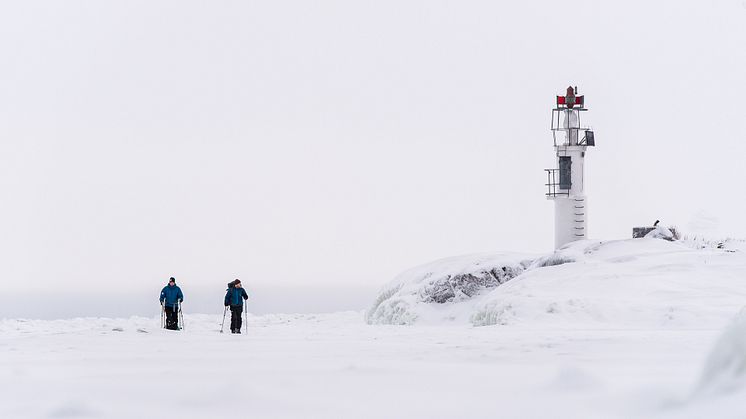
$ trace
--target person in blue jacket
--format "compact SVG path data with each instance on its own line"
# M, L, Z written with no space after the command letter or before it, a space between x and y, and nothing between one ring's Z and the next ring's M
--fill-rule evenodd
M243 304L248 298L246 291L242 287L240 279L236 279L228 284L227 292L224 300L224 304L226 307L230 306L231 314L231 333L241 333Z
M163 288L160 294L160 300L161 304L164 308L166 315L166 328L172 330L178 330L178 307L184 298L182 291L175 283L175 278L171 277L169 280L168 285Z

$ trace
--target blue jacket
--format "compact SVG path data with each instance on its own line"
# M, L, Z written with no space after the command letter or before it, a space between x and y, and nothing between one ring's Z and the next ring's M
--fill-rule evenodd
M171 286L167 284L162 290L160 294L160 302L165 304L166 307L172 307L176 306L177 302L182 302L184 298L183 294L180 288L176 285Z
M244 288L238 288L232 287L228 289L224 301L224 305L243 306L243 300L248 299L248 296Z

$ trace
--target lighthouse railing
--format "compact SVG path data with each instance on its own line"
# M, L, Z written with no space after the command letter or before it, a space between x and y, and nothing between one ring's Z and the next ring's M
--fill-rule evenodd
M547 174L547 183L544 185L548 187L546 195L548 197L565 196L569 196L569 189L561 189L560 182L559 169L544 169Z

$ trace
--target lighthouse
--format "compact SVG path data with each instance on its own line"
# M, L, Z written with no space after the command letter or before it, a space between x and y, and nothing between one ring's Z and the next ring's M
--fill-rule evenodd
M551 129L553 136L556 159L555 168L545 170L547 177L547 199L555 202L555 248L559 248L570 242L584 239L588 237L587 219L588 213L587 199L584 188L585 184L584 165L587 148L595 146L594 132L583 126L581 115L588 110L585 106L584 96L578 95L577 87L567 87L565 96L556 96L556 104L552 112Z

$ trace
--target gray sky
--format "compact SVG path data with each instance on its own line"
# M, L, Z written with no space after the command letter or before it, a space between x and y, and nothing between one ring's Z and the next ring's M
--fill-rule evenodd
M8 302L0 317L31 316L18 308L24 301L55 300L55 309L40 309L39 316L97 314L98 308L65 310L73 301L118 300L118 313L150 314L137 295L156 295L169 276L176 276L194 307L208 307L231 278L239 277L258 293L260 311L331 310L362 307L379 286L407 267L450 255L498 250L544 252L553 250L553 205L544 199L544 168L554 165L549 119L554 95L577 83L591 110L584 119L596 130L597 148L589 151L586 168L590 237L602 239L629 237L632 227L659 219L687 230L693 220L707 219L710 233L746 237L743 173L746 150L746 1L707 2L557 2L332 1L203 2L181 1L2 1L0 7L0 295Z

